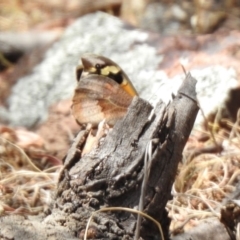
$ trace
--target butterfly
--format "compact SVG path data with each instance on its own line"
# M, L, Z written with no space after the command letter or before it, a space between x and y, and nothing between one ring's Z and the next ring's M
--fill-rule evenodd
M137 92L125 72L113 61L105 57L93 54L84 54L81 58L82 64L76 68L76 76L78 83L72 101L72 113L78 123L83 124L91 123L93 126L97 126L104 118L108 125L112 126L120 119L124 117L134 96L138 96Z

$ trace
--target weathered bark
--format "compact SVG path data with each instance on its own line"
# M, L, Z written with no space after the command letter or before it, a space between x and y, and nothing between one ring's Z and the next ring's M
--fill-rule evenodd
M160 222L164 232L164 238L168 239L169 220L166 213L165 206L171 195L171 189L176 173L178 164L182 157L182 152L193 126L198 109L195 90L196 80L188 74L177 95L167 107L163 102L158 103L151 118L152 105L139 98L134 99L125 118L117 123L98 148L80 158L80 150L88 131L83 130L78 135L66 158L63 170L59 179L59 185L56 194L54 208L52 214L56 215L60 211L65 216L58 221L66 226L78 236L83 234L87 220L93 212L101 208L115 206L133 208L138 207L144 168L144 156L148 143L153 139L152 155L150 171L144 202L144 212L148 214ZM126 212L109 212L97 213L91 223L87 238L102 239L132 239L134 235L134 230L136 223L136 217ZM158 230L152 223L144 219L141 225L141 237L145 239L160 238Z

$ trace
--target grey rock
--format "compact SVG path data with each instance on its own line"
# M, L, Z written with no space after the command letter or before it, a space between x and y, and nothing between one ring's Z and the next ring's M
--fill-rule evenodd
M8 109L0 107L0 120L7 122L11 125L31 127L45 120L48 114L48 107L60 100L70 98L72 95L76 84L74 70L79 61L80 57L83 53L89 52L103 55L118 63L128 75L142 98L148 100L154 105L159 98L163 99L166 102L170 101L172 92L176 93L179 86L184 78L184 75L177 76L172 79L168 79L167 75L162 71L158 70L158 66L162 60L163 56L159 55L155 47L148 44L147 41L149 34L143 31L136 29L130 29L119 19L104 13L99 12L92 14L86 15L80 18L70 26L66 30L59 41L54 44L47 52L43 61L37 66L33 70L31 74L18 80L17 84L12 88L12 93L8 100ZM223 103L227 97L229 89L233 88L237 85L236 74L233 69L229 69L219 66L214 66L199 70L191 70L192 75L198 80L197 90L200 104L206 114L214 110Z
M161 59L161 56L157 56L154 48L144 43L147 37L147 33L139 30L131 30L124 27L124 23L118 19L102 12L87 15L79 19L67 29L59 41L54 44L47 52L44 61L36 67L31 74L18 80L18 83L13 87L11 95L8 100L9 109L0 108L0 119L13 125L30 127L46 119L49 106L62 99L70 98L73 93L75 85L75 79L74 70L78 62L80 57L83 53L90 52L106 56L117 62L133 80L133 83L137 86L136 81L141 81L141 71L154 70Z

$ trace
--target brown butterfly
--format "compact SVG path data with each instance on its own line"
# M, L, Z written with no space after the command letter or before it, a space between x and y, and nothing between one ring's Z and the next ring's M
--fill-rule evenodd
M104 118L107 123L112 126L120 119L124 117L128 108L132 101L133 97L138 95L136 91L125 72L115 63L111 60L105 57L92 54L86 54L81 58L82 62L82 65L78 66L76 70L76 74L78 82L78 85L75 91L73 99L72 110L73 115L78 123L81 124L91 123L93 126L97 126Z

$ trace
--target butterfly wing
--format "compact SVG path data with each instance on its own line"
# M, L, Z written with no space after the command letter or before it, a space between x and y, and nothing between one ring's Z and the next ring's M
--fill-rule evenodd
M116 82L127 92L132 96L137 96L138 94L136 90L127 75L119 65L110 59L106 58L106 57L94 54L88 53L87 54L83 54L81 58L82 62L81 69L90 74L96 74L104 76L112 79ZM77 74L79 71L79 69L77 69Z
M109 125L113 125L126 114L128 108L132 101L133 97L123 90L118 83L107 77L100 75L91 74L83 78L78 82L78 86L75 91L73 99L72 111L73 115L79 124L91 123L95 126L101 121L102 121L104 118Z

